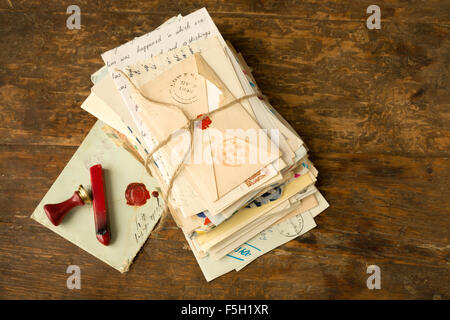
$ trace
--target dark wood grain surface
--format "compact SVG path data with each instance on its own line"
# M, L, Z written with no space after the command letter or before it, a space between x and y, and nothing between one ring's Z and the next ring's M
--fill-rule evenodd
M449 92L450 40L450 6L448 1L307 0L303 1L167 1L70 1L0 0L0 298L57 299L149 298L164 299L173 298L340 299L344 298L381 299L450 299L449 198L450 96ZM168 18L178 13L187 14L205 5L222 33L244 55L264 93L300 134L310 149L311 157L320 172L318 186L332 206L318 217L316 229L258 259L240 272L232 272L207 284L181 233L171 220L157 239L149 240L127 274L121 274L29 218L31 214L96 120L79 107L91 88L90 74L102 66L101 53L152 30ZM66 267L72 263L81 267L81 290L69 290L66 286ZM371 3L381 6L381 30L368 30L366 9ZM72 4L81 6L81 30L68 30L66 8ZM366 267L373 264L381 268L381 290L368 290Z

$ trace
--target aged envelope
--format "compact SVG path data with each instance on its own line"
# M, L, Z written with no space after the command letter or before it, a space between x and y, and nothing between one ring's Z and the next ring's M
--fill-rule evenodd
M139 135L138 131L133 124L127 125L127 121L121 118L125 116L131 117L126 106L119 95L112 79L105 66L93 74L91 78L94 84L91 90L92 91L88 98L82 103L82 108L89 112L118 131L127 136L129 141L132 145L140 154L143 160L149 154L143 144L143 140ZM183 212L187 210L196 214L205 210L206 208L197 193L185 183L178 183L174 185L173 193L174 197L183 199ZM180 173L179 181L183 182L183 173Z
M98 120L87 136L47 193L36 208L31 217L38 222L121 272L126 272L158 220L161 214L163 204L161 199L152 197L143 205L138 207L128 205L124 195L129 183L142 183L150 194L158 188L156 180L148 175L142 164L123 148L117 146L102 130L104 123ZM92 206L88 205L77 207L67 214L59 227L51 224L43 209L44 205L48 203L58 203L70 197L81 182L86 188L89 183L89 167L98 163L102 164L104 171L105 186L108 210L108 216L111 233L111 242L109 246L101 245L95 236L94 219Z
M310 171L314 177L317 177L317 171L311 162L305 156L300 162L298 167L293 169L293 170L282 174L278 174L276 177L271 179L264 184L254 189L241 198L237 200L230 206L218 214L213 215L210 211L203 212L216 227L225 221L238 210L244 206L245 204L250 202L257 197L279 185L280 185L291 179L295 176L301 176L306 174ZM194 225L189 228L183 228L183 231L189 234L196 229ZM307 189L309 194L318 190L313 185Z
M252 222L265 213L291 197L308 186L314 183L315 179L310 173L293 180L285 186L282 192L282 196L277 199L259 207L247 208L242 209L231 218L209 232L198 236L197 238L198 242L204 250L207 250L240 229L244 226Z
M163 55L153 56L134 65L128 65L125 69L139 87L152 80L166 70L195 53L200 53L205 60L215 71L233 95L233 96L238 97L245 95L245 93L236 74L229 57L222 46L218 37L215 36L204 40L196 41L188 45L173 49ZM240 102L253 118L255 118L253 110L247 100Z
M135 137L136 136L140 138L139 130L131 116L114 83L108 72L103 77L97 80L98 81L91 89L92 93L94 93L117 115L125 125L127 127L128 135L131 131Z
M298 208L297 208L287 215L283 217L275 223L275 224L283 222L288 220L303 212L311 209L315 207L319 204L315 195L316 194L311 194L300 200L300 204Z
M313 208L286 221L284 221L273 226L264 231L247 243L260 250L252 250L253 254L248 256L244 263L237 267L235 271L239 271L260 256L293 239L303 234L313 228L308 227L310 224L310 219L314 221L313 218L328 208L329 204L319 192L316 192L315 195L319 204ZM316 225L314 222L314 228Z
M303 144L300 138L295 139L279 121L276 121L273 108L269 108L269 105L266 100L262 100L263 95L259 95L258 98L250 99L251 106L257 120L261 126L267 129L277 129L273 132L279 132L279 146L282 153L282 157L288 167L292 165L295 159L293 159L295 152L298 148L295 147ZM249 68L239 60L238 55L229 42L225 50L229 56L238 76L243 89L247 93L257 93L258 89L256 83L251 75Z
M238 97L246 94L240 81L245 81L245 75L252 76L249 72L242 74L243 80L238 77L238 72L242 73L242 70L234 70L239 66L233 65L234 57L226 53L227 49L222 47L221 43L218 37L211 38L197 41L192 43L187 47L176 48L161 56L151 58L125 68L133 77L133 81L140 85L144 84L148 81L153 79L171 66L188 57L196 52L200 52L209 65L213 68L234 95ZM242 102L242 104L252 117L259 120L265 119L265 124L270 124L271 128L279 130L279 141L283 159L288 165L292 165L295 156L294 151L299 149L303 143L301 139L293 133L286 127L272 114L274 108L262 107L265 101L261 101L257 98L252 98L248 100L258 100L258 106L253 108L247 100ZM149 66L155 66L151 69ZM256 115L254 110L257 111ZM254 85L254 79L252 83Z
M297 215L318 205L318 203L315 197L309 193L301 193L291 197L256 220L243 228L226 239L226 240L219 243L210 248L208 252L216 259L219 259L244 242L250 239L260 232L275 224L288 220ZM317 192L316 188L311 190Z
M146 96L154 100L171 103L183 109L191 119L209 111L211 106L208 102L209 84L213 85L221 92L219 106L230 102L235 99L220 79L199 54L194 55L179 63L152 81L148 82L141 89ZM265 166L278 159L277 147L265 136L266 141L259 143L261 137L260 133L258 141L241 141L245 148L249 149L248 154L258 154L263 153L265 157L259 157L253 162L247 159L241 163L229 163L225 160L219 161L202 161L186 165L186 169L191 175L191 181L194 181L209 203L222 197ZM157 139L161 141L181 127L186 123L183 115L165 106L147 101L138 92L133 92L132 95L138 106L138 114L148 126L152 125L152 132ZM241 105L237 103L222 112L218 112L211 116L211 128L218 131L222 137L238 138L229 136L228 130L254 130L258 132L261 128L251 117ZM227 141L214 141L210 140L202 150L208 150L209 146L214 159L221 159L222 154L218 150L227 150ZM168 144L173 147L175 140Z
M285 215L288 211L292 210L290 202L287 200L278 205L278 206L272 209L261 217L246 226L212 247L207 252L214 258L212 259L218 260L237 247L252 238L260 232L264 230Z
M129 86L116 70L117 68L121 69L145 61L145 69L150 71L165 67L169 63L175 63L192 53L195 45L205 39L217 37L220 44L230 57L242 87L243 92L248 93L255 92L255 88L247 80L241 67L237 62L205 8L203 8L183 17L179 18L173 23L153 31L105 53L102 56L110 72L119 91L134 119L137 120L134 109L135 104L130 97ZM252 110L259 122L265 128L277 128L270 119L272 115L264 106L259 98L248 99ZM152 140L148 130L142 122L136 121L142 132L143 138L151 145ZM283 135L280 135L280 147L288 153ZM168 55L161 59L163 53L173 53L173 55ZM160 169L164 171L162 163L157 161ZM168 173L162 171L162 175L165 180Z
M293 225L298 226L299 219L301 219L301 226L295 230L290 230L288 226L283 225L271 227L240 246L219 260L214 260L211 256L201 257L191 239L186 238L207 281L210 281L234 269L239 270L258 257L281 245L282 244L313 229L316 225L311 214L307 211L298 216L297 220L293 220Z
M172 64L183 59L197 49L194 47L204 39L212 40L215 36L223 49L229 54L229 50L226 45L223 39L206 10L203 8L180 19L166 28L161 28L143 36L135 39L102 55L117 86L130 111L135 119L134 104L130 99L129 88L124 78L119 75L115 70L117 68L123 69L140 62L145 71L151 72L154 70L163 69L170 63ZM257 108L261 114L262 106L260 100L256 97L250 99L252 106L246 109L252 113ZM243 72L238 66L235 71L239 74L239 82L243 85L247 84L248 88L248 81L243 77ZM202 54L205 50L205 55L212 57L217 54L202 47ZM158 160L159 169L165 171L160 159ZM283 136L280 135L282 145L286 145ZM162 172L163 178L167 181L166 177L168 176L166 172ZM148 135L143 139L151 142L150 135ZM248 90L241 87L240 92L249 92ZM234 65L236 59L229 55ZM270 112L262 117L266 118L270 117ZM142 126L143 134L148 129ZM164 57L160 56L163 52L168 54ZM247 107L247 102L243 102L243 106ZM271 128L277 128L272 123ZM189 213L196 213L192 209Z
M102 120L105 123L121 133L126 135L131 138L135 138L128 129L124 122L120 118L108 105L93 92L91 92L87 99L82 103L81 108L93 115L95 117Z

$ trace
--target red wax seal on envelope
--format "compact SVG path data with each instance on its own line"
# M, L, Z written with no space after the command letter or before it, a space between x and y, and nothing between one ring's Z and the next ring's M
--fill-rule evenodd
M125 192L125 197L128 205L135 206L141 206L145 204L150 197L150 194L143 183L132 183L130 184L129 184Z

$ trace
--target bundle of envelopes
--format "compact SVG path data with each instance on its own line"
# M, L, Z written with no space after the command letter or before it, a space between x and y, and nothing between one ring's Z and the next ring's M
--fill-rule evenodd
M136 38L101 55L106 65L91 76L94 87L82 107L110 126L115 133L114 137L149 169L167 198L167 205L173 218L184 234L205 276L208 281L234 269L239 270L258 257L315 227L314 217L327 208L328 203L314 185L318 172L308 158L307 149L300 137L274 109L260 92L249 68L242 57L229 43L225 42L205 8L186 15L173 17L152 32ZM186 125L187 121L199 119L192 128ZM167 190L174 174L173 187L168 195ZM152 149L160 147L153 155Z

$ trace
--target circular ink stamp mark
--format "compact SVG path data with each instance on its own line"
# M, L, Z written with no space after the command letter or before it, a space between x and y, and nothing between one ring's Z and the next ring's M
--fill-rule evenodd
M173 99L178 102L184 104L190 104L197 101L198 99L200 87L199 86L198 75L193 73L182 73L173 79L169 89L169 91Z
M222 156L221 161L223 165L230 167L237 167L241 166L245 164L248 153L248 144L243 140L239 139L236 137L231 138L225 139L224 138L222 148Z
M301 215L298 215L294 217L277 225L276 227L278 232L282 235L288 237L294 237L299 235L303 229L304 223L303 219Z

